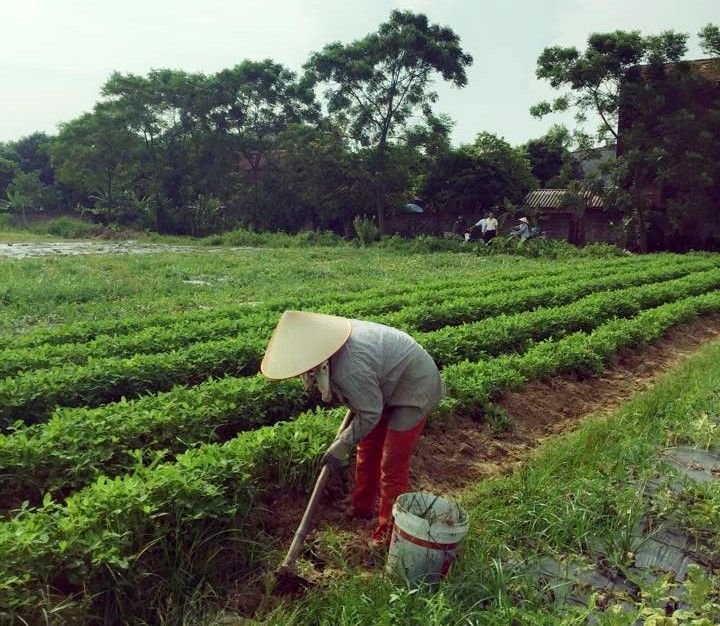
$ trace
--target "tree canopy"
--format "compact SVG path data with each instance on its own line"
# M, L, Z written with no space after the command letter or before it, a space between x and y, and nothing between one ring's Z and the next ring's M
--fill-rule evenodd
M468 83L465 70L472 62L472 57L461 50L458 36L449 28L430 23L425 15L395 10L387 22L380 25L377 31L349 44L332 43L311 56L305 67L309 78L315 83L322 83L328 88L325 94L329 113L338 117L340 123L347 126L349 136L362 146L374 148L376 157L374 167L380 181L385 170L388 142L400 132L415 113L419 111L429 118L437 95L432 89L432 81L435 75L459 87ZM378 187L376 206L379 226L382 232L384 225L384 209L382 188Z
M349 43L333 42L310 55L300 74L271 59L245 60L216 74L157 68L144 75L112 73L92 110L63 124L55 136L38 133L0 145L0 209L12 211L22 221L30 214L76 211L94 221L199 236L235 227L276 230L329 229L350 236L356 216L376 217L382 231L391 232L409 220L403 209L409 201L424 205L423 227L441 234L461 212L471 219L496 206L501 214L516 211L530 190L539 186L571 189L581 201L590 189L624 212L629 246L682 249L720 245L713 238L720 197L720 60L684 61L689 35L668 31L653 35L621 31L591 34L584 49L552 45L540 53L535 73L559 92L556 100L537 104L531 111L538 116L573 110L579 125L573 129L558 126L518 147L480 128L472 142L456 147L451 142L452 120L436 110L438 80L463 88L472 61L453 29L431 22L425 14L396 10L375 31ZM581 156L598 143L605 151L617 140L618 157L604 164L603 175L591 180ZM701 47L709 55L720 55L720 28L709 23L698 34ZM591 133L586 123L596 115L600 127Z

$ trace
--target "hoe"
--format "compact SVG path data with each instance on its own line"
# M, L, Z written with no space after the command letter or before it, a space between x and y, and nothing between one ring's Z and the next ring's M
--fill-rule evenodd
M280 567L277 572L275 588L278 593L292 594L297 593L311 585L311 583L297 574L295 567L298 556L303 547L305 539L310 530L313 518L318 508L321 496L329 480L330 470L325 464L320 472L302 518L289 549ZM352 412L348 410L340 426L337 435L343 432L348 426L352 419Z

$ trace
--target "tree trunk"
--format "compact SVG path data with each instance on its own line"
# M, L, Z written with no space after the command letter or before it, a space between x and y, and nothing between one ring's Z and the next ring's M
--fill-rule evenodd
M384 188L386 160L386 139L383 135L379 143L376 158L376 165L375 170L377 178L376 183L376 206L377 224L380 235L386 234L384 207Z
M638 249L640 253L647 253L648 249L646 225L646 221L643 212L642 208L636 208L634 209L636 225L636 230Z

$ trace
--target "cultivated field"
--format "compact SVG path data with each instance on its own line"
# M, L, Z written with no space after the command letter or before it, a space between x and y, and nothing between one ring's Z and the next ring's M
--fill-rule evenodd
M295 609L264 598L261 589L286 540L268 518L283 512L267 510L271 496L302 499L314 482L320 456L332 439L343 410L324 408L303 392L299 381L268 382L257 371L270 331L285 308L300 308L377 321L406 330L425 346L441 367L448 394L431 420L435 427L470 419L505 437L511 420L497 399L534 381L567 374L586 379L611 367L619 354L655 342L683 324L720 314L720 257L709 254L583 257L552 261L453 254L408 255L379 250L312 248L295 250L253 250L119 257L97 256L0 261L0 347L0 500L5 518L0 524L0 619L12 624L195 623L194 612L230 597L242 610L242 589L252 587L253 607L277 623L415 623L422 611L412 594L395 593L403 615L360 610L359 587L341 580L354 595L355 617L340 618L336 586ZM457 608L442 607L436 595L426 610L442 611L425 623L460 623L469 605L456 596ZM484 545L485 568L496 567L496 589L511 589L498 564L509 555L489 552ZM335 541L340 553L344 529L324 532L325 549ZM500 598L482 600L495 603L497 623L509 623ZM380 602L391 603L381 581L369 585ZM321 621L323 600L333 607Z

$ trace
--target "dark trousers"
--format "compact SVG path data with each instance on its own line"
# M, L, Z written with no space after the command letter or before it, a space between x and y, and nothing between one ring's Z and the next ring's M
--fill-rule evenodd
M491 240L496 236L496 230L486 230L483 234L483 240L487 243Z

